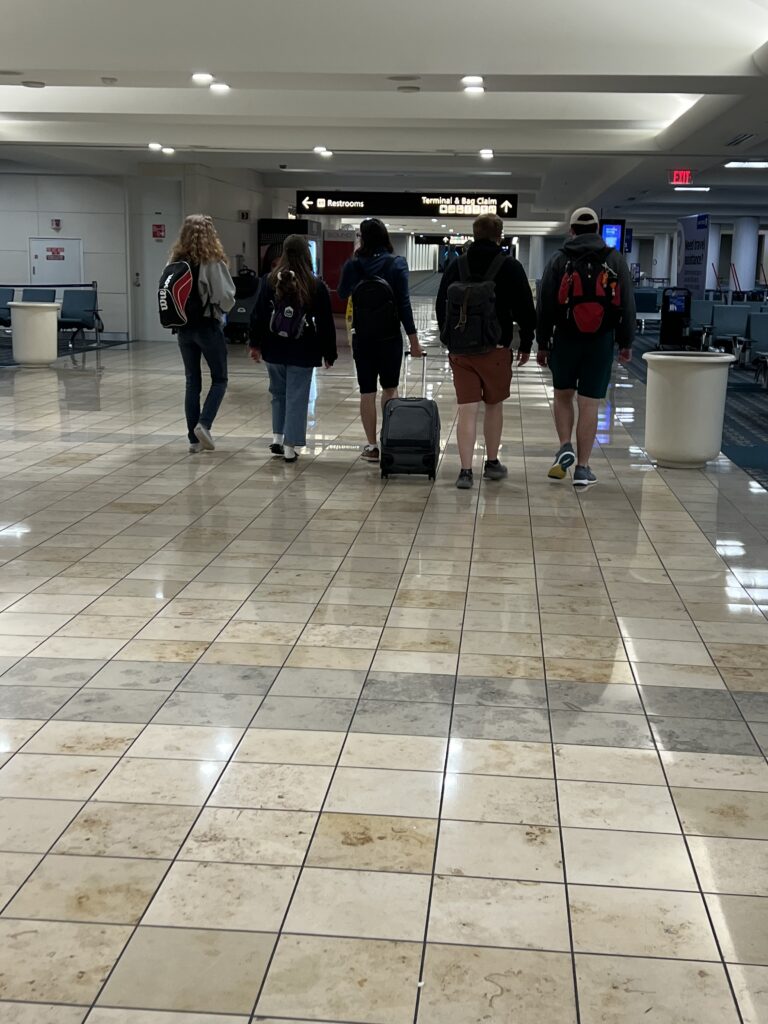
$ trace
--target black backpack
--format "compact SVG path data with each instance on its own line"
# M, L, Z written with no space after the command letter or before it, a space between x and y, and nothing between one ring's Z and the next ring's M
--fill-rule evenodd
M621 316L621 292L617 270L608 263L609 257L615 250L606 246L602 251L592 251L574 257L562 249L562 254L565 258L558 287L556 319L558 326L585 335L594 335L616 328Z
M358 261L366 277L355 286L352 292L352 326L355 340L368 344L399 340L401 336L399 315L396 298L392 287L386 279L380 276L368 275L363 263Z
M197 326L204 320L205 311L198 287L199 267L182 260L169 264L165 267L160 278L158 289L158 304L160 323L164 328L174 329Z
M463 255L458 262L459 279L447 286L446 315L440 339L451 354L481 354L491 351L501 343L502 331L496 308L495 279L507 257L502 252L495 256L483 277L473 279L470 273L468 255Z

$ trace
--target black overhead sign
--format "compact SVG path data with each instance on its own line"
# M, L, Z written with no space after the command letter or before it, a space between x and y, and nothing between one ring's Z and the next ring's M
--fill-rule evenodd
M477 216L490 213L509 218L517 217L517 194L507 194L452 192L400 193L384 192L297 191L296 208L299 216L345 215L362 216L429 217Z

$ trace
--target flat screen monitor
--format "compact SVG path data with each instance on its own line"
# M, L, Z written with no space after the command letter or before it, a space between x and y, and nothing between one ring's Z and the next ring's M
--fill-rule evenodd
M624 221L603 221L601 224L601 235L606 245L613 247L619 252L623 252Z
M668 307L671 313L686 314L687 295L683 292L673 292L668 295Z
M309 238L308 240L313 270L316 275L318 272L317 245L317 240Z

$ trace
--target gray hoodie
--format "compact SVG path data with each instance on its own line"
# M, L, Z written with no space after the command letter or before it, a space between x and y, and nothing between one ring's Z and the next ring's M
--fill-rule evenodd
M225 263L216 261L201 264L199 269L198 286L204 309L209 309L211 314L218 320L224 320L224 314L232 308L235 302L235 286L229 271Z
M568 258L578 257L588 252L605 252L605 262L618 275L621 303L621 318L614 330L615 340L620 349L630 348L634 339L636 323L636 313L633 283L626 260L616 249L607 247L597 232L569 237L562 247L550 260L545 269L537 291L537 327L536 336L539 350L548 350L551 346L552 335L558 318L558 291Z

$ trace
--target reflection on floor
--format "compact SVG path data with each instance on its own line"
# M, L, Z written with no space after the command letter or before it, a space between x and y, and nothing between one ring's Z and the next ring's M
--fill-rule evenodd
M593 464L601 484L583 496L545 479L554 444L547 379L532 365L516 376L503 453L509 481L456 492L452 388L442 356L429 363L429 387L442 406L446 450L436 487L419 478L380 480L376 470L359 462L356 394L348 356L317 378L310 448L294 467L268 458L269 410L265 376L234 349L230 392L218 423L216 453L189 457L183 444L181 367L173 344L105 351L100 369L0 372L0 779L0 1021L21 1024L211 1024L258 1021L456 1024L531 1022L554 1024L761 1024L768 1014L768 768L760 747L768 742L768 493L724 459L706 473L656 472L637 445L644 389L622 374L610 396Z

